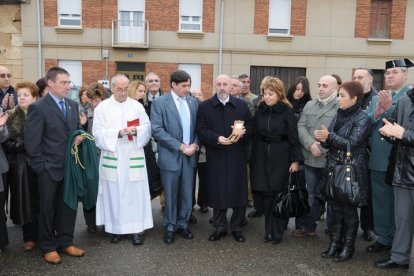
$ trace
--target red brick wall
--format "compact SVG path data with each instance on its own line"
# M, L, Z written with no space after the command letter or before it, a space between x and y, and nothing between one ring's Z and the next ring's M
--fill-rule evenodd
M178 64L174 63L146 63L145 73L147 74L151 72L153 72L160 76L161 82L161 89L164 91L170 91L171 89L169 82L170 80L170 74L174 71L178 70Z
M58 60L56 59L45 59L45 73L47 72L49 68L56 66L58 66Z
M404 39L404 35L405 25L406 16L407 0L393 0L392 2L391 13L390 34L390 38L393 39Z
M355 37L358 38L366 38L369 36L370 22L371 0L357 0L356 6Z
M391 10L390 35L390 39L404 39L404 35L406 15L407 0L393 0ZM371 0L357 0L356 9L355 33L355 37L360 38L369 38L370 20L371 4Z
M213 65L211 64L202 64L201 67L201 90L203 93L205 99L207 99L211 97L213 93L214 89L213 84Z
M214 0L204 0L203 2L202 25L203 23L202 31L205 32L214 32L215 26L215 7L216 1Z
M177 31L179 23L179 0L147 0L145 4L146 14L146 18L149 22L149 27L150 31Z
M58 25L57 6L57 0L45 0L43 1L44 15L44 26L49 27L54 27Z
M269 0L257 0L255 1L254 22L254 33L257 34L268 34L268 29L269 9Z
M104 0L100 1L92 0L82 0L82 26L88 28L101 28L101 23L103 28L107 28L105 29L111 28L112 20L116 20L118 18L117 11L118 7L117 6L117 0Z
M305 35L306 31L306 20L307 0L292 0L291 5L291 35L301 36ZM269 16L269 0L255 0L254 25L254 34L268 34Z
M304 36L306 32L306 28L307 0L292 0L291 3L291 35L300 36Z
M83 60L82 63L82 78L83 84L89 84L95 82L99 80L104 79L105 75L105 61L96 60ZM108 64L108 77L109 79L116 74L116 66L115 61L109 61Z

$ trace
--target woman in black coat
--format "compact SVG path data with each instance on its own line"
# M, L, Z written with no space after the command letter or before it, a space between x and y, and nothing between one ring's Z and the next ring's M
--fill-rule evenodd
M15 88L18 99L18 104L10 113L7 125L9 133L9 137L3 146L8 158L9 166L8 180L10 188L10 217L13 223L22 226L24 243L23 248L26 251L30 251L34 248L38 238L37 220L38 210L37 183L36 178L31 169L27 155L25 150L23 141L24 137L24 127L26 120L26 116L29 105L35 102L38 97L38 87L34 84L30 82L21 82L16 85Z
M299 162L303 161L303 156L301 152L301 146L298 138L297 121L291 105L285 95L285 90L283 82L279 78L269 77L263 84L263 101L259 105L254 116L253 123L253 134L254 132L251 166L251 186L253 191L262 198L264 204L265 222L265 235L264 242L280 243L289 219L277 218L272 214L273 201L277 193L285 191L288 183L289 173L298 171L299 166Z
M334 166L339 160L343 160L347 149L347 142L350 142L352 158L355 169L356 178L360 188L360 193L361 199L358 206L343 205L333 199L331 200L332 212L332 223L331 242L328 250L322 253L322 257L329 258L336 256L334 260L337 262L345 261L351 258L354 252L354 246L359 224L357 207L366 205L367 201L368 175L367 160L368 162L368 146L371 129L371 122L369 117L362 109L363 89L360 83L353 81L344 83L340 86L338 100L339 108L335 117L327 130L324 126L321 130L315 130L315 138L321 142L322 146L328 148L326 168Z

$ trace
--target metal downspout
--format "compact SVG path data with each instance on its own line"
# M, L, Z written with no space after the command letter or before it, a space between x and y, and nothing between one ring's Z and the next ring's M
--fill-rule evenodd
M42 78L43 74L42 67L42 42L41 23L41 10L40 6L41 4L41 0L38 0L37 3L37 27L38 35L37 33L38 41L38 75L39 79Z
M220 30L219 49L219 75L222 74L222 70L223 54L223 41L224 23L224 0L221 0L221 5L220 24Z

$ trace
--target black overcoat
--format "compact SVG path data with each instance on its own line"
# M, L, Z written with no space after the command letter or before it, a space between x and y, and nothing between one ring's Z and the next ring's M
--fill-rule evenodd
M9 132L9 138L3 145L5 151L9 162L8 180L10 189L10 217L14 224L21 225L37 222L38 201L37 190L37 180L29 164L29 160L25 151L23 142L24 136L24 126L26 119L26 113L17 105L13 110L8 120L7 125Z
M250 164L251 168L251 184L252 190L264 192L281 192L285 190L288 182L289 172L289 168L292 162L300 162L304 159L301 151L301 147L298 136L297 123L294 110L285 104L280 102L270 107L263 102L257 108L253 121L253 132L254 134L252 156Z
M228 102L224 106L220 101L216 94L210 99L203 102L199 105L197 117L197 131L201 143L205 145L206 151L208 206L217 209L222 209L238 207L242 207L247 205L247 178L246 145L251 138L252 132L252 119L251 114L246 104L243 100L235 98L231 96ZM218 144L218 136L229 137L232 132L232 126L235 120L240 120L244 121L246 132L243 138L233 145L222 145Z

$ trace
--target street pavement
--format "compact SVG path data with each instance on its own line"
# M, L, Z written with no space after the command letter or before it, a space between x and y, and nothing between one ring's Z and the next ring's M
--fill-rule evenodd
M25 252L21 249L22 243L22 235L20 227L8 224L10 243L0 257L0 275L261 275L354 275L414 275L414 262L409 270L400 269L386 270L378 270L373 266L374 260L387 258L387 251L371 255L364 250L370 243L363 240L360 231L358 235L354 257L349 261L342 263L335 263L330 259L320 258L320 253L327 249L329 241L323 230L325 225L325 220L320 221L318 227L318 233L317 237L293 238L294 220L291 220L282 242L277 245L263 243L264 229L264 218L248 219L248 224L243 228L247 241L243 243L239 243L234 240L230 233L219 241L213 242L208 241L208 237L215 229L207 222L212 215L212 208L207 214L200 213L197 206L193 212L198 220L197 224L189 226L194 234L194 240L186 240L177 235L174 244L168 245L163 243L162 214L157 198L152 201L153 208L154 228L146 232L144 245L133 247L130 237L124 239L118 244L109 243L110 236L102 232L91 234L86 232L86 226L81 211L79 207L74 244L86 250L86 255L81 258L74 258L62 253L63 264L57 265L51 265L43 261L40 250L36 249L32 252Z

